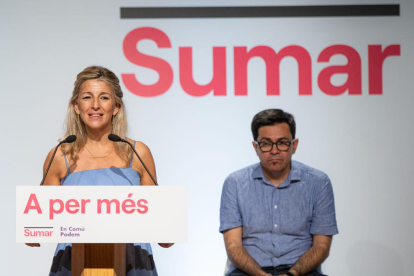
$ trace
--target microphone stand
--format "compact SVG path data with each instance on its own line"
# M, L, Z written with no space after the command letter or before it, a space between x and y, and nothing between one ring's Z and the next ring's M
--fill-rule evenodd
M66 143L71 143L77 140L75 135L71 135L66 138L66 139L62 141L57 145L50 161L44 175L42 180L40 184L42 187L45 180L52 163L53 160L57 151L57 150L61 144Z
M156 186L159 186L157 182L149 171L148 169L139 155L135 149L132 145L132 144L127 141L128 140L121 139L121 141L127 143L131 147L135 154L137 156L141 163L144 167L147 172Z
M108 137L109 140L115 142L124 142L128 144L132 149L135 154L138 158L145 169L149 175L156 186L158 186L158 184L157 182L150 172L137 152L134 148L132 144L127 141L128 140L123 139L117 135L113 134L109 134Z

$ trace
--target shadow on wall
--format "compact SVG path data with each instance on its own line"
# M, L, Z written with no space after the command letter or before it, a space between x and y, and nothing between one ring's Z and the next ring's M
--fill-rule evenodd
M351 247L347 257L347 263L349 270L349 275L373 275L377 276L394 275L404 275L403 263L402 258L397 251L380 243L370 242L362 242L356 243Z

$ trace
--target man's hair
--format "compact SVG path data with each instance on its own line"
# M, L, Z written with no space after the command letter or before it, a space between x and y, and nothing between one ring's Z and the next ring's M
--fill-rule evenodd
M293 115L284 111L280 109L268 109L260 112L255 115L253 119L251 124L251 128L254 140L257 141L259 128L264 126L268 126L283 123L288 123L293 139L295 139L296 128L296 124Z

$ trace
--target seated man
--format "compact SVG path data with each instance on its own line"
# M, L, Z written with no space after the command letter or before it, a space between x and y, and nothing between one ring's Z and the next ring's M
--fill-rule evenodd
M269 109L258 113L253 119L251 127L254 139L253 147L261 162L252 165L231 174L225 181L222 192L220 214L220 230L224 235L225 245L228 257L232 263L226 275L231 276L251 275L258 276L265 275L269 276L276 275L294 276L307 275L323 275L321 269L321 263L328 257L333 235L338 233L336 221L333 192L330 180L326 174L296 161L291 160L292 155L296 152L299 140L295 138L296 125L292 115L279 109Z

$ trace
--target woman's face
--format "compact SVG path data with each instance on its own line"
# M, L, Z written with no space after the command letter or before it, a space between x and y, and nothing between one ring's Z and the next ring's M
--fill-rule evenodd
M102 81L93 79L86 81L81 85L78 101L74 105L75 110L85 124L87 129L104 129L110 126L111 122L112 116L117 114L120 108L116 106L115 101L114 94L108 84Z

